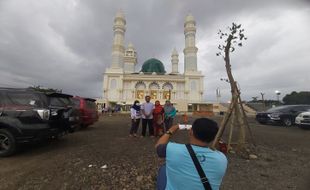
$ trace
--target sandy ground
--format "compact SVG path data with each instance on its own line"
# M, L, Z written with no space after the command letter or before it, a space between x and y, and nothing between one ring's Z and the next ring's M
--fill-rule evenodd
M155 153L154 146L156 139L147 138L129 138L128 133L130 120L128 115L114 115L110 116L101 116L100 121L88 128L69 135L61 139L32 145L23 146L17 154L7 158L0 158L0 189L107 189L155 189L157 170L163 160L158 159ZM229 165L221 189L239 189L243 190L268 189L296 189L301 190L310 188L310 130L305 131L296 127L286 128L279 126L266 126L257 124L254 119L250 119L250 123L257 145L258 159L252 160L246 160L234 154L228 154ZM171 140L183 143L187 142L187 134L184 130L179 132ZM215 118L218 122L222 118ZM191 121L195 118L190 117Z

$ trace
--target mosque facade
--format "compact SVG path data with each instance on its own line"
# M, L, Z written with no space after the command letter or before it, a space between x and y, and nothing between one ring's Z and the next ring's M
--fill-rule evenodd
M145 95L150 95L152 103L158 100L163 104L168 99L173 103L177 110L182 111L201 111L204 105L203 98L204 91L203 76L201 72L197 70L197 55L198 49L195 42L196 32L196 23L192 15L187 15L184 24L185 46L183 51L184 55L184 73L179 73L179 53L173 48L171 55L171 72L167 73L163 63L159 60L155 58L150 58L144 62L141 69L136 70L137 60L137 51L130 42L125 49L124 41L126 29L126 21L122 12L118 12L115 17L113 29L114 33L112 52L112 61L109 67L105 71L103 75L103 98L101 101L104 105L104 107L108 106L113 107L117 105L121 106L126 112L136 99L143 103Z

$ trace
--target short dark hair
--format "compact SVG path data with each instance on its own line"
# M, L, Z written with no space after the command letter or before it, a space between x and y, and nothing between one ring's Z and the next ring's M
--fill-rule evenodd
M208 143L214 140L215 137L218 131L218 126L216 122L210 119L206 118L199 118L195 120L192 126L193 134L196 138L204 142Z

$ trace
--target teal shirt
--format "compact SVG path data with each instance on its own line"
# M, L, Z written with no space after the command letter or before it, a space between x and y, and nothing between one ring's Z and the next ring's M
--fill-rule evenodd
M172 110L169 112L167 112L164 106L164 109L165 113L164 114L167 119L169 117L174 118L176 114L176 109L173 107L169 108Z
M172 143L168 143L166 151L166 169L167 181L166 190L188 190L186 189L195 190L203 190L204 188L201 181L198 173L187 149L184 144ZM206 175L213 190L218 190L222 181L222 179L226 171L227 165L227 159L225 155L219 151L214 151L208 148L196 146L192 145L194 151Z

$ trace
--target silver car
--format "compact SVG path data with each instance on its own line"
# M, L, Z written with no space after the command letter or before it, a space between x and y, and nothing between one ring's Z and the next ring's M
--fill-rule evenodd
M295 121L296 125L297 125L301 128L306 129L310 129L310 109L309 111L300 113L295 119Z

